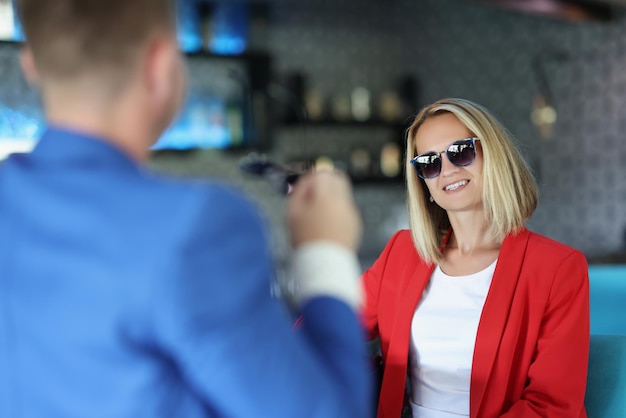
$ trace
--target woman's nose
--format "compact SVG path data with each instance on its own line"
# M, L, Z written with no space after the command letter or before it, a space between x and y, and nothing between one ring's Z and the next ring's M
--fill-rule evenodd
M441 162L442 166L441 171L441 175L445 177L455 173L458 172L459 168L450 162L450 161L445 153L444 152L441 156Z

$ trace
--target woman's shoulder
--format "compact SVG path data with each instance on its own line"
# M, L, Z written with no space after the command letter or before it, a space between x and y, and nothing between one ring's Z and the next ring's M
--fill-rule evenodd
M399 251L407 251L416 252L415 247L412 238L410 230L406 229L402 229L394 233L388 241L386 245L388 250Z
M399 260L404 261L400 264L405 264L410 261L415 262L421 261L412 239L411 230L403 229L394 233L388 240L383 250L379 255L377 259L378 262L390 263L394 264Z
M389 242L392 242L404 244L412 242L411 233L411 231L407 229L402 229L395 232L390 239Z
M575 248L542 234L530 230L526 230L528 234L528 240L527 251L532 255L536 255L546 259L556 261L571 257L577 258L586 259L583 253Z

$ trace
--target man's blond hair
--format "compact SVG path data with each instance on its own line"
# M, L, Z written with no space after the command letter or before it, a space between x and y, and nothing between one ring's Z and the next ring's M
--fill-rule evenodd
M106 72L119 77L128 73L136 59L139 48L156 31L175 31L175 0L17 0L18 12L28 44L33 53L35 65L42 76L57 81L69 81L89 74Z

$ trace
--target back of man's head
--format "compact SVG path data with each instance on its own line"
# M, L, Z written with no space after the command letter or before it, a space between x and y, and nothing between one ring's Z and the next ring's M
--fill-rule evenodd
M159 32L175 33L175 17L174 0L18 0L18 11L27 42L33 54L35 64L40 75L44 79L64 82L95 73L118 78L126 76L135 62L142 45L146 44L152 35Z

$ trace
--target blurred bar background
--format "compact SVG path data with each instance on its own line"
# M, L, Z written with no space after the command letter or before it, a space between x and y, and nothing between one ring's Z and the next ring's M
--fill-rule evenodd
M407 226L403 173L404 131L420 107L445 96L463 97L482 104L494 111L515 136L538 178L541 194L539 208L529 223L530 228L584 251L592 264L626 264L626 7L626 2L614 0L585 2L549 1L394 0L278 0L237 2L180 1L180 43L189 60L191 84L188 102L176 123L156 145L151 163L156 170L187 176L230 180L247 190L264 211L280 268L289 253L283 222L285 198L270 181L241 172L239 161L253 152L297 170L317 164L332 164L347 170L354 180L356 199L365 219L365 235L359 254L364 268L370 265L394 231ZM20 31L10 0L0 1L0 84L0 150L26 152L44 127L37 93L25 83L18 66Z

